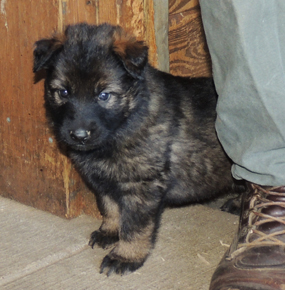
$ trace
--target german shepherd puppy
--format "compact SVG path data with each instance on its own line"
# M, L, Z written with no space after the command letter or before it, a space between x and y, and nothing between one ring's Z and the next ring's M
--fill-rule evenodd
M77 24L68 27L63 35L56 35L48 39L41 39L35 43L34 56L34 72L46 69L45 92L45 106L58 142L66 146L68 154L85 181L94 193L103 219L101 227L92 233L89 245L105 248L114 247L103 259L100 272L122 274L134 271L142 266L154 245L162 211L166 205L179 205L205 200L230 187L233 181L230 170L230 162L223 151L217 139L214 126L215 119L216 95L212 79L208 78L188 78L176 77L157 70L148 63L148 48L141 42L124 32L121 27L107 24L96 26Z

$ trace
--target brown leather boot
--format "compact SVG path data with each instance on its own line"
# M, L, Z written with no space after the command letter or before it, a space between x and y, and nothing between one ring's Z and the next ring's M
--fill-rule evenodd
M212 278L210 290L285 290L285 186L281 187L262 187L251 183L243 197L239 228L238 233L229 249L218 266Z

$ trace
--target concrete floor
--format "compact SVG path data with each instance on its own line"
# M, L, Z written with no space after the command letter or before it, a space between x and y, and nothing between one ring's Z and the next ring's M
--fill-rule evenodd
M100 221L84 215L72 220L66 220L4 198L0 196L0 219L1 235L0 242L1 246L0 257L0 289L74 289L78 290L89 289L133 289L140 290L163 289L179 289L208 290L212 273L229 245L237 228L238 217L203 205L198 205L174 209L168 209L164 212L156 246L145 265L134 273L122 277L114 275L108 278L98 272L101 261L107 252L99 248L92 249L87 245L91 232L100 226Z

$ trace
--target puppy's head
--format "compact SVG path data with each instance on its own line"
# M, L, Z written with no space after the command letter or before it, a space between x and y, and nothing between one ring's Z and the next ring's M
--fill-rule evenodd
M63 35L56 35L52 38L40 40L35 43L34 56L34 72L45 69L47 73L45 84L45 98L48 115L52 120L58 140L63 142L75 150L93 150L113 142L117 138L121 138L128 134L128 130L132 130L131 119L139 119L134 116L146 108L148 96L143 88L144 84L144 74L147 63L148 48L142 43L125 33L121 27L105 24L98 26L93 26L85 24L76 24L68 27Z

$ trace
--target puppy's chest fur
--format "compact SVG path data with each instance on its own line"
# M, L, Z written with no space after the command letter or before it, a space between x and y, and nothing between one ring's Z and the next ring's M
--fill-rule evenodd
M150 134L149 131L156 132L161 131L161 126L157 126L147 131L148 135L139 140L133 140L129 144L125 144L117 148L113 148L107 153L103 154L100 156L95 152L85 153L78 155L78 151L74 154L71 153L71 157L84 176L88 176L89 181L91 184L100 182L101 179L108 187L108 183L115 183L119 186L126 187L126 183L149 182L154 180L158 180L162 181L165 177L166 171L166 165L168 162L169 157L168 152L170 144L168 141L168 130L164 131L163 136L155 134Z

